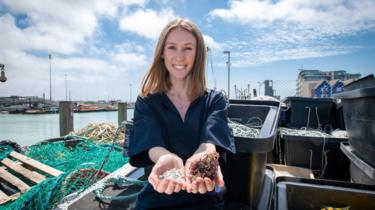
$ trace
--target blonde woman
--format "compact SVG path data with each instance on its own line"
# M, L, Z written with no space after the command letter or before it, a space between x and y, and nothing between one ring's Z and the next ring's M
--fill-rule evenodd
M191 166L207 154L219 152L220 156L219 161L223 165L223 155L227 152L234 152L234 144L230 129L227 124L227 114L228 103L221 93L213 90L206 90L205 73L206 49L202 34L194 23L186 19L178 19L168 23L162 31L156 46L152 63L143 79L140 94L135 104L133 133L131 135L129 149L130 163L135 166L145 168L149 183L138 196L135 209L221 209L223 204L222 200L214 186L224 186L223 176L219 166L216 177L213 181L208 177L191 180ZM161 175L172 168L185 174L179 179L166 178L161 180Z

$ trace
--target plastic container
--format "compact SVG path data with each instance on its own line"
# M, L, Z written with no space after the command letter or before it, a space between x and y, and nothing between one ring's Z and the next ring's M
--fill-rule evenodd
M330 179L346 181L350 181L349 160L340 149L340 143L349 141L345 138L315 137L302 136L286 135L281 135L284 145L283 149L284 151L284 160L286 165L310 168L313 172L315 176L326 179Z
M363 185L347 182L341 182L329 180L309 179L286 177L280 177L276 179L276 210L313 210L331 207L331 209L339 208L344 209L347 207L352 210L375 209L375 186L367 185Z
M375 80L372 84L372 77L367 76L365 80L359 81L364 83L365 88L355 89L348 91L335 95L336 98L340 98L342 102L345 123L349 138L349 143L353 148L355 153L363 160L373 167L375 167L375 114L374 110L375 106ZM347 86L352 87L361 87L357 80L354 85L351 83Z
M260 198L258 202L257 209L260 210L268 210L273 209L272 206L272 200L274 192L275 184L276 180L275 177L275 173L274 173L272 168L267 166L266 165L265 175L261 191Z
M258 201L256 209L259 210L271 210L273 206L273 197L275 185L275 175L272 168L266 166L266 169L265 169L263 182L261 188L259 201ZM246 205L242 203L229 201L228 200L224 200L224 210L247 210L251 209L250 206Z
M374 185L375 185L375 169L362 160L355 154L354 155L353 149L350 145L343 143L342 142L340 147L341 149L344 153L350 160L350 167L351 181L355 183Z
M257 208L261 192L261 187L264 179L265 167L268 152L272 150L276 136L280 109L280 103L272 101L235 100L230 100L229 117L230 119L245 123L255 119L261 122L261 128L259 136L256 138L235 137L236 155L228 154L227 159L227 164L223 168L223 172L227 190L224 196L224 199L229 201L243 203L253 209Z
M373 74L369 74L371 75L368 75L352 82L348 84L343 87L344 91L348 91L365 88L374 87L375 85L375 78Z
M318 98L296 97L287 97L285 101L286 104L289 108L286 118L286 127L293 128L299 128L303 127L312 128L316 129L319 128L323 129L326 125L331 125L331 116L334 103L335 105L335 100L331 98Z

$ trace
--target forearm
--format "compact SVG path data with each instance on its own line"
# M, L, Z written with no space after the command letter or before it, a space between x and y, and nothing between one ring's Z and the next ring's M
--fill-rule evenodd
M162 147L154 147L150 149L149 148L148 154L150 159L155 163L159 160L159 158L165 155L174 155L174 153L172 153L166 149Z

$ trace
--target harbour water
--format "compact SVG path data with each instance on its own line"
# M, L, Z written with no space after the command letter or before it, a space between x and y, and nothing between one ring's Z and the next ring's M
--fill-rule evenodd
M59 137L59 114L38 114L34 115L22 114L0 114L0 140L10 140L16 142L22 146L31 145L46 139L54 138ZM80 129L86 126L90 123L111 123L117 126L118 120L118 111L111 111L109 112L98 112L78 113L74 113L74 130ZM128 109L128 119L131 119L133 115L133 109Z

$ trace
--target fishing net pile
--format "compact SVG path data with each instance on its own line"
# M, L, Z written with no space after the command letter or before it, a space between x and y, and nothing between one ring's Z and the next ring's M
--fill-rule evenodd
M88 137L72 136L65 136L64 141L44 142L30 146L21 153L38 161L64 172L64 173L57 177L49 176L43 181L38 184L34 184L30 190L20 195L20 197L14 201L0 205L0 209L28 209L32 210L36 209L41 210L53 209L61 199L70 194L76 192L81 192L97 181L119 168L128 162L128 159L123 156L123 149L117 142L114 144L101 141L96 141ZM0 162L3 158L7 157L11 150L9 147L0 145ZM102 164L106 158L104 166Z
M294 129L282 127L280 127L279 130L281 136L285 135L296 136L315 137L319 137L328 138L326 137L335 138L347 138L347 136L346 132L341 131L337 130L334 131L329 134L324 132L320 130L314 129Z
M82 136L94 141L99 142L111 142L116 131L116 127L114 124L108 123L89 123L87 126L77 131L71 132L70 135L73 135ZM120 133L118 140L120 143L124 142L124 133Z
M245 125L235 121L229 119L228 124L230 128L232 128L234 137L235 136L249 138L256 138L259 136L260 130L259 128L253 126L248 124Z

